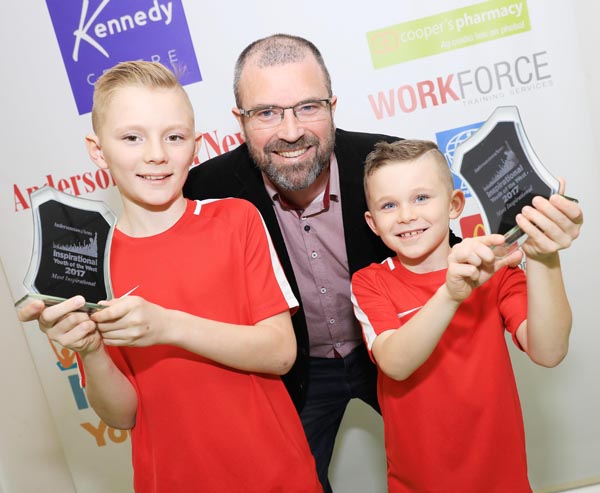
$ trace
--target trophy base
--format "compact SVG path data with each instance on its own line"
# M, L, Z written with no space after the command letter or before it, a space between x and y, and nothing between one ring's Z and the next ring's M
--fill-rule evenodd
M46 295L35 293L28 293L17 301L14 305L15 307L19 307L27 300L31 298L34 299L38 299L43 301L47 307L55 305L67 300L67 298L63 298L59 297ZM86 302L82 307L77 310L78 311L89 313L92 313L105 307L99 304L91 303Z
M497 258L503 258L510 254L519 248L527 239L527 235L521 230L519 226L515 226L511 229L504 235L505 240L504 244L493 246L492 249L494 253Z

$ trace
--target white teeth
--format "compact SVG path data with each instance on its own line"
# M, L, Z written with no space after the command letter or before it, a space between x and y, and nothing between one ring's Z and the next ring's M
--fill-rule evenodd
M404 233L401 233L397 236L399 236L402 238L406 238L414 236L421 234L424 230L419 230L417 231L412 231Z
M161 180L167 177L165 176L146 175L139 175L143 178L147 180L153 181L156 180Z
M301 155L305 152L306 152L306 148L305 148L293 151L279 151L278 154L286 158L292 158L297 157Z

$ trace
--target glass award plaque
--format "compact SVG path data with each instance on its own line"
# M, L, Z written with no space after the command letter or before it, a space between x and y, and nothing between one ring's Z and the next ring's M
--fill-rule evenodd
M479 130L456 149L452 166L452 171L461 176L468 185L481 210L486 233L496 233L505 235L505 244L493 248L496 255L502 257L516 249L526 240L526 236L516 224L516 217L525 205L530 205L534 197L539 195L548 198L559 191L559 181L544 166L535 153L526 135L517 107L513 106L506 106L497 108Z
M14 305L18 306L30 298L42 299L48 306L59 303L75 295L82 295L87 303L80 310L90 312L103 307L96 302L113 298L109 270L110 244L116 217L105 203L63 193L51 187L47 186L32 192L31 197L34 228L34 239L30 264L23 283L29 292Z

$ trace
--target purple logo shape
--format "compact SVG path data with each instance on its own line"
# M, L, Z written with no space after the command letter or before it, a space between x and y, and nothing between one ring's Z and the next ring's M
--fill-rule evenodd
M122 61L137 60L157 61L171 69L183 85L201 81L201 75L181 0L138 0L134 2L114 0L46 0L47 5L67 72L79 114L90 113L92 106L93 86L97 78L107 69Z

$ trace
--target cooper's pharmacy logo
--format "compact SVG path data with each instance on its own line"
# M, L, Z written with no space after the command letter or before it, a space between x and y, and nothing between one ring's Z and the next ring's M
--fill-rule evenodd
M48 8L75 99L79 114L91 112L93 88L96 79L107 69L121 61L141 59L160 62L174 71L183 85L202 80L181 0L138 0L134 2L119 0L46 0Z

